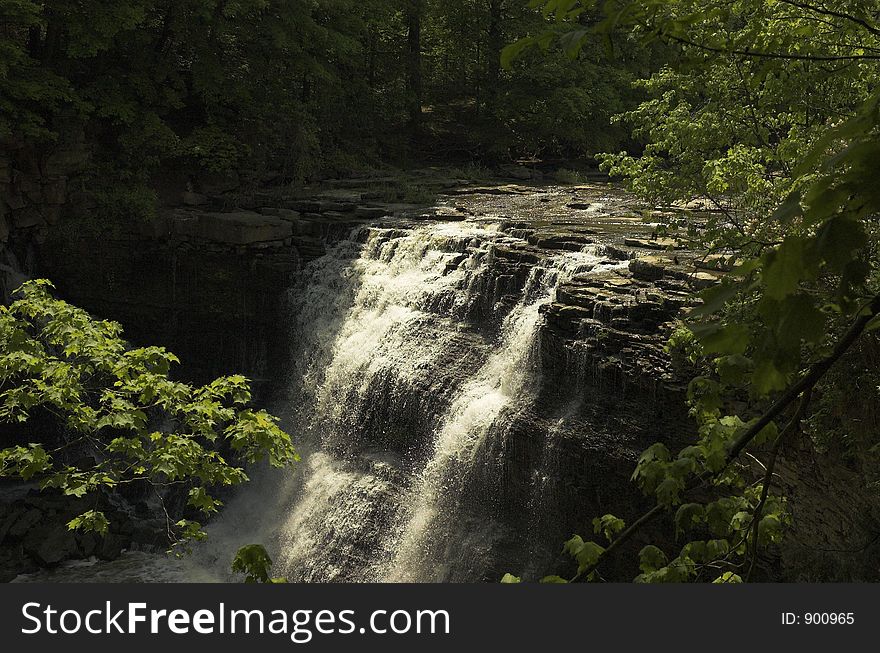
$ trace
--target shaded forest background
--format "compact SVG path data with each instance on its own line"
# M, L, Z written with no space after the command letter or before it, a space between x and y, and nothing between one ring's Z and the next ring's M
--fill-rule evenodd
M10 240L28 272L31 238L8 236L7 207L15 230L43 243L67 199L95 215L146 225L164 187L185 203L210 176L240 190L292 186L384 168L466 164L496 168L522 161L562 167L595 159L651 206L675 209L654 215L655 237L673 236L723 279L694 299L702 303L667 343L690 377L688 406L696 424L694 445L673 453L660 441L643 453L633 478L654 505L641 516L597 515L593 532L603 544L576 536L565 547L578 566L568 580L591 580L602 563L653 518L664 514L690 540L676 553L649 544L638 554L642 581L749 580L765 549L777 546L790 519L783 494L773 491L776 457L801 451L854 473L852 485L871 507L857 518L870 538L851 547L872 560L880 518L874 514L880 485L877 359L880 318L880 189L876 182L880 148L880 15L874 0L720 0L430 0L125 0L120 2L0 0L0 182L9 189L0 207L0 241ZM48 370L42 363L19 370L20 349L39 325L8 320L9 375L17 383ZM6 450L2 470L30 478L51 468L37 446ZM117 482L100 469L83 484L75 472L49 481L69 493ZM57 313L88 322L35 287L34 308L19 304L26 316ZM854 573L818 574L830 578L876 578L873 562ZM255 435L285 444L271 424L257 424ZM77 178L65 158L86 162L88 181ZM35 402L56 401L41 378ZM15 387L4 394L12 415L20 408ZM107 524L93 514L84 524L99 532ZM190 506L215 507L197 492ZM89 155L81 158L70 144L85 144ZM112 338L98 332L99 353ZM91 242L80 259L97 256Z
M304 182L318 177L342 175L384 162L402 166L424 160L493 164L518 159L563 159L620 149L628 140L625 129L611 124L612 116L636 105L637 93L630 82L648 74L658 47L626 47L625 41L612 52L599 40L587 46L576 61L533 52L519 58L509 71L501 69L500 52L507 43L546 28L547 20L524 3L507 0L335 0L328 2L265 0L214 0L34 3L27 0L3 0L0 7L0 137L48 146L83 130L88 141L97 144L98 176L110 186L123 182L142 193L131 200L145 202L151 177L164 168L199 168L218 173L244 169L255 172L255 182Z

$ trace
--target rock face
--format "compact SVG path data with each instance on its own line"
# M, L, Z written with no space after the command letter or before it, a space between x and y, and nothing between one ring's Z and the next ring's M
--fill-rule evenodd
M33 572L38 568L53 567L69 560L86 558L93 556L107 560L117 559L125 549L164 550L168 545L167 538L162 536L164 522L136 512L127 512L103 503L101 507L111 522L110 531L104 536L88 533L73 532L67 526L67 522L95 505L94 501L61 496L32 489L19 498L0 502L0 582L8 582L20 574Z
M14 140L0 141L0 294L5 302L27 275L35 272L36 249L44 243L50 231L57 226L66 207L76 194L75 189L80 176L88 168L90 153L84 142L82 131L71 125L53 151L48 151Z
M180 237L223 244L244 246L265 243L282 242L291 238L293 234L291 222L253 212L242 211L231 213L217 213L211 212L177 215L173 218L172 227L174 234Z
M136 343L161 344L176 352L183 362L183 373L192 380L204 382L222 374L243 373L257 382L256 390L271 389L270 380L279 376L290 340L283 317L292 276L307 262L325 254L327 245L349 235L353 230L376 219L420 210L414 204L383 204L363 199L366 192L346 190L343 196L336 190L307 199L260 193L236 201L247 208L223 209L230 200L222 194L184 203L188 206L168 209L148 224L97 225L87 220L79 227L75 216L69 218L67 228L57 229L35 252L36 271L54 281L62 296L99 316L110 316L123 325L127 337Z
M323 255L329 245L368 224L404 229L430 221L455 222L471 220L493 224L512 244L492 247L492 272L466 317L476 325L492 318L498 305L518 302L534 268L547 258L591 248L619 266L605 275L576 275L558 288L555 300L545 306L539 345L544 375L535 403L516 417L497 457L500 467L487 469L486 487L498 490L488 501L501 507L511 534L510 550L498 549L492 555L509 570L528 550L557 551L561 540L584 526L597 512L625 512L640 500L628 480L636 454L659 436L672 441L686 428L680 382L673 378L662 349L664 335L688 296L689 285L679 274L685 269L652 248L657 270L646 276L627 266L645 253L622 242L641 228L622 198L609 203L606 192L577 191L590 201L578 201L567 190L548 198L546 191L510 184L456 192L438 205L380 204L355 186L311 197L255 196L223 211L221 198L208 196L205 204L170 210L152 224L78 231L51 238L39 249L39 270L56 281L62 295L94 313L119 320L134 343L163 344L182 357L184 374L199 381L236 371L261 380L267 393L278 387L292 342L286 312L288 287L305 264ZM28 543L14 540L25 560L43 566L86 555L113 559L136 538L149 541L149 534L112 532L102 539L72 539L53 526ZM546 488L538 512L549 515L543 526L519 523L523 506L535 501L533 475L544 467L560 481ZM411 426L427 418L414 400L411 417L395 415ZM378 405L364 413L372 420L387 422ZM563 435L551 448L546 439L556 428ZM563 561L543 560L545 569Z

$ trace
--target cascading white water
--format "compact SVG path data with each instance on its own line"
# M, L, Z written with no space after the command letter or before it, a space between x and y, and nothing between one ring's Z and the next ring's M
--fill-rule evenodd
M548 292L540 292L537 299L530 299L543 269L534 267L524 292L524 299L505 317L498 348L467 383L452 403L438 430L433 454L405 501L405 521L400 531L400 542L384 579L392 581L411 581L426 580L444 573L444 561L433 558L433 539L439 533L447 535L452 531L455 500L462 491L462 482L492 427L507 406L520 396L534 371L532 358L540 316L539 307L548 301Z
M475 306L485 304L493 295L489 286L496 245L525 244L492 226L448 222L405 231L371 229L357 260L331 256L319 264L309 283L312 291L298 307L297 338L303 350L296 373L304 380L297 395L313 412L300 422L311 433L312 451L299 471L306 479L278 535L278 571L296 580L370 580L415 581L465 579L482 572L470 562L460 569L446 562L458 547L483 546L493 536L462 528L458 512L460 499L467 491L468 477L490 437L509 409L529 400L531 383L538 373L535 354L543 305L551 301L559 278L593 269L600 260L594 251L561 253L532 268L518 301L491 307L499 325L489 331L470 319ZM414 408L423 420L406 420Z
M295 344L287 403L273 407L294 437L304 460L291 470L257 472L210 528L210 540L182 570L164 567L166 575L201 580L229 578L229 560L239 546L255 542L266 544L275 562L274 573L294 581L411 581L478 580L486 576L488 553L505 536L490 506L483 499L479 471L516 411L533 401L538 379L541 308L553 300L558 282L605 265L595 250L555 253L534 264L499 260L500 249L526 249L527 243L504 232L498 224L434 223L409 229L363 229L310 265L291 294L292 339Z

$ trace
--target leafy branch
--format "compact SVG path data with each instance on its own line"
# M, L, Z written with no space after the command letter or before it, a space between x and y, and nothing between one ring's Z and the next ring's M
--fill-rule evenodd
M211 494L215 487L238 485L249 480L242 465L265 460L279 468L298 459L288 434L281 430L275 417L250 407L251 395L246 378L239 376L222 377L200 388L172 380L168 375L177 358L160 347L130 348L122 339L121 329L116 323L93 320L86 312L53 297L51 282L39 280L26 283L17 293L19 298L7 307L0 307L0 420L25 430L41 414L50 416L63 443L49 449L47 436L26 435L28 441L0 450L0 475L36 481L42 490L54 490L71 497L100 496L125 485L140 484L155 491L167 518L169 539L180 544L205 539L201 523L168 513L160 490L179 486L186 492L187 506L208 517L223 504ZM69 521L69 529L107 534L110 520L97 507Z

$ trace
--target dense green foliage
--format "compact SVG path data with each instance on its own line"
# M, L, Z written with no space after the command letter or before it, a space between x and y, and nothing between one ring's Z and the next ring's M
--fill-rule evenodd
M231 567L233 572L245 574L245 583L286 583L286 578L275 578L271 577L272 560L268 553L262 545L252 544L241 547L233 560Z
M495 160L528 155L573 155L621 146L624 130L610 128L610 115L635 106L630 80L647 72L648 54L630 46L626 57L608 57L602 48L588 48L579 62L552 61L541 56L519 61L512 71L501 70L498 53L512 35L544 29L546 21L513 0L439 2L431 0L283 0L126 0L114 3L0 0L0 137L50 145L82 125L88 142L97 147L100 176L146 184L160 167L209 172L245 170L293 182L328 173L343 172L380 159L401 162L428 155L458 160L479 157Z
M880 149L880 13L873 0L531 0L366 0L127 0L115 3L0 0L0 138L51 146L75 125L83 127L112 193L102 203L124 217L148 214L155 195L118 185L119 179L145 184L160 167L220 173L248 169L260 178L293 182L379 160L412 161L427 155L489 160L598 154L602 167L652 205L672 209L655 215L658 230L707 255L726 275L672 336L669 350L693 378L687 396L696 427L691 445L678 452L659 442L643 452L632 478L653 506L640 517L597 516L592 525L596 540L575 535L563 547L577 567L567 580L597 579L601 564L654 518L666 517L679 542L646 545L638 555L639 582L705 580L725 583L752 579L765 551L782 540L791 516L773 478L777 457L804 430L816 452L828 451L838 434L847 450L878 468L876 441L848 438L835 426L826 406L842 392L838 364L880 325L880 187L876 180ZM211 489L247 480L241 464L264 457L279 466L295 458L289 439L265 412L250 410L246 379L229 376L199 389L168 378L174 356L158 348L128 349L113 323L100 322L52 297L46 283L26 284L22 298L0 312L0 420L27 424L55 422L65 430L58 447L26 439L0 453L0 471L76 497L111 492L123 484L186 488L189 506L210 515L220 506ZM267 552L257 545L240 550L232 567L252 581L271 582ZM71 528L105 532L108 519L97 508L70 521ZM202 538L198 522L168 518L178 539ZM560 49L569 57L548 56L539 50ZM863 379L875 384L876 370L867 369Z
M643 155L604 154L604 165L652 203L675 203L680 209L660 227L704 252L720 254L719 264L730 271L723 283L703 293L703 304L689 315L690 335L677 332L672 346L696 367L688 398L699 429L692 445L675 453L659 442L644 452L632 478L656 506L629 524L609 514L594 520L594 531L608 542L604 545L575 536L564 547L577 563L576 580L594 578L601 563L653 518L668 515L684 545L672 555L651 544L640 551L641 581L713 580L732 583L752 577L763 548L780 541L789 518L784 498L773 487L775 462L782 446L802 430L805 419L822 421L821 407L811 407L813 389L833 381L828 371L880 323L880 268L877 221L880 211L876 172L880 154L880 17L875 4L853 0L837 0L815 4L790 1L743 0L724 2L611 0L601 5L605 18L594 31L579 28L579 19L599 3L570 0L533 1L532 5L555 17L557 25L542 36L524 39L506 50L509 57L528 46L560 39L572 53L601 34L612 38L616 30L681 46L681 59L640 83L650 96L638 108L621 116L648 142ZM684 207L693 199L709 199L713 212L687 211ZM750 460L762 460L763 473L756 475Z
M48 281L32 281L21 287L19 300L0 308L0 423L20 425L19 444L0 450L0 476L36 481L43 490L58 491L68 496L96 498L136 484L153 490L162 505L166 489L185 493L188 506L209 517L223 504L212 495L213 488L236 485L248 480L242 464L266 460L273 466L285 466L297 458L288 435L280 429L271 415L248 407L251 397L246 378L238 376L222 377L201 388L169 379L170 367L179 360L161 347L131 348L122 340L119 324L95 320L81 310L53 297ZM205 538L201 525L193 520L173 517L166 508L169 535L180 544ZM69 528L106 534L109 524L103 511L91 509L69 522Z

